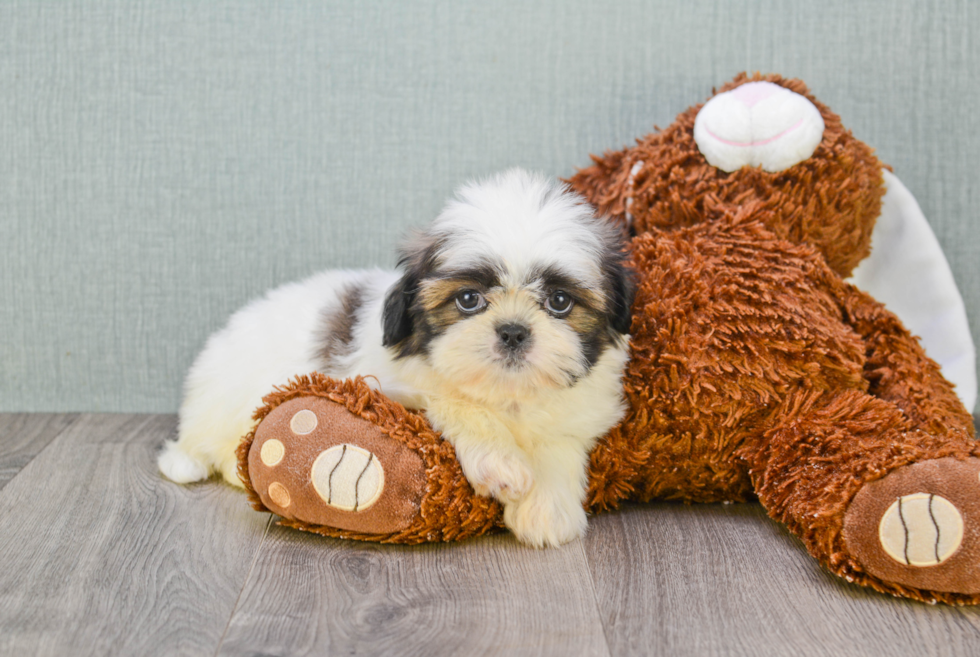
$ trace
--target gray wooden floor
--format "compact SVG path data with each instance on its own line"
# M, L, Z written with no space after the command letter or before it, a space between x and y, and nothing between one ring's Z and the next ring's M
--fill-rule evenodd
M647 505L593 518L587 538L559 549L527 550L505 534L457 544L404 547L344 542L282 529L246 506L243 493L214 481L184 488L161 479L154 466L155 450L176 431L173 415L19 415L0 415L0 655L292 655L296 654L421 655L980 655L980 609L934 606L894 599L848 584L820 569L791 535L764 515L759 505Z

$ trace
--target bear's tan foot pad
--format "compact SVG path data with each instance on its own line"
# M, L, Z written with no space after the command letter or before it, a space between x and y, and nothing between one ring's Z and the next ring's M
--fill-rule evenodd
M310 396L294 398L276 407L260 422L248 454L248 471L252 486L266 507L284 518L356 532L379 534L396 532L409 526L418 514L426 480L425 466L421 457L403 444L391 438L370 422L354 415L342 406L323 398Z
M953 458L942 458L905 466L863 487L854 498L845 514L843 536L848 548L869 574L884 580L911 587L951 593L980 594L980 459L957 460Z

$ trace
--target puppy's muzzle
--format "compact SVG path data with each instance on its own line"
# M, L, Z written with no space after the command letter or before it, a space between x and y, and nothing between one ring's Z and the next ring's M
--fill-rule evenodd
M497 328L497 333L502 345L508 352L515 353L522 351L528 345L530 338L530 329L524 325L513 323L508 323Z

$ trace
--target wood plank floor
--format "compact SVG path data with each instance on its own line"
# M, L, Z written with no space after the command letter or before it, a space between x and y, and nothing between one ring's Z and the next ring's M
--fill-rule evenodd
M887 597L847 583L823 571L782 527L768 519L758 505L644 505L592 518L588 537L556 550L528 550L504 534L451 545L383 546L327 539L277 527L270 516L249 510L241 492L215 481L182 488L164 480L157 474L154 459L158 445L176 431L173 415L8 415L0 416L0 655L683 655L980 655L980 608L933 606Z

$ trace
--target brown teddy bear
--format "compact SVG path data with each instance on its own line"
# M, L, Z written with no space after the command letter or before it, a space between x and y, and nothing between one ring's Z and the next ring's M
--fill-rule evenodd
M980 453L971 418L939 370L891 312L843 280L866 254L883 193L881 164L799 80L742 75L721 89L706 105L689 108L667 129L642 138L634 147L607 154L571 178L572 187L634 233L630 258L639 278L631 331L632 357L623 380L630 411L591 453L588 510L611 510L624 501L677 500L702 502L759 500L772 517L784 523L829 570L845 578L896 595L955 603L980 603ZM269 394L255 416L260 422L239 447L239 471L255 507L281 515L286 525L331 536L402 543L463 539L501 526L499 504L476 495L465 480L452 448L429 427L423 415L406 410L360 380L339 382L313 373Z

